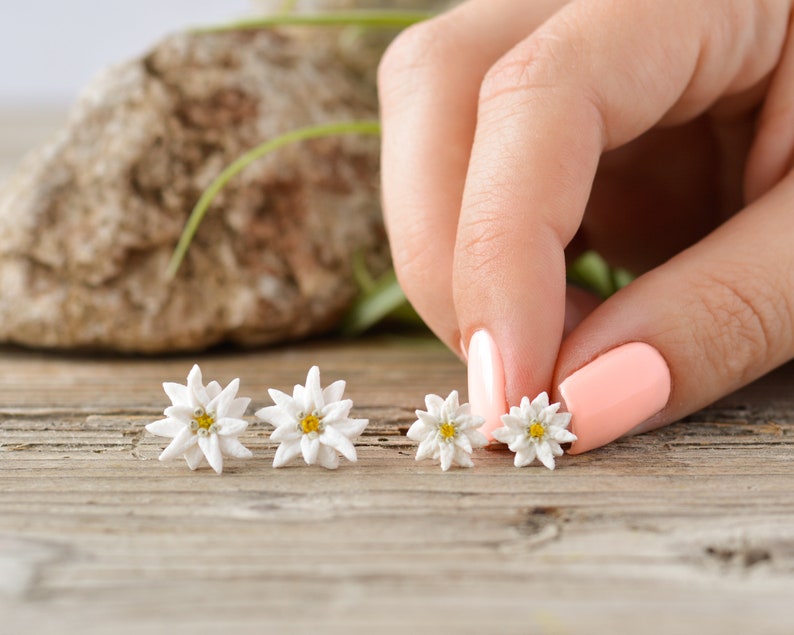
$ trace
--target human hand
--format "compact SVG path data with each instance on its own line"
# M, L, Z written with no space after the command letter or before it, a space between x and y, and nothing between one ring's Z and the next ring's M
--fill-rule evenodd
M794 39L791 0L668 0L664 2L470 0L447 13L403 32L385 54L379 73L383 131L382 171L385 213L396 271L407 297L437 335L469 362L469 401L491 431L509 404L547 389L573 413L574 453L590 450L629 432L647 430L679 419L760 376L794 356L794 177ZM644 274L588 314L579 294L565 291L565 262L585 248L597 249L610 263ZM583 320L562 340L565 315L571 324Z

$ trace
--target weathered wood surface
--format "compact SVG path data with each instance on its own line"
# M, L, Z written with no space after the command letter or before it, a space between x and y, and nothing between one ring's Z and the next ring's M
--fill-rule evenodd
M167 404L161 381L183 381L194 358L131 359L60 357L15 350L0 352L0 633L52 633L213 632L228 627L243 633L337 632L662 633L794 633L794 367L787 367L685 422L576 457L562 457L554 473L537 466L517 470L505 449L476 451L474 469L442 472L434 463L413 461L414 446L402 434L427 393L465 387L465 368L438 344L426 339L379 338L349 343L319 342L267 352L226 352L198 357L207 378L242 380L241 394L255 398L249 412L269 403L266 387L289 389L317 362L325 382L345 377L356 414L373 420L359 446L359 462L332 472L299 464L276 471L269 466L274 452L265 424L253 423L242 439L256 454L248 461L229 461L222 477L205 468L194 473L182 462L157 462L164 441L143 431Z
M255 398L251 410L268 403L266 387L291 388L314 362L322 367L324 381L347 378L356 413L374 422L360 443L358 463L331 473L301 465L273 471L267 426L253 423L243 440L256 454L250 461L229 461L222 477L206 469L192 474L183 462L160 463L156 459L166 440L147 435L142 426L158 417L168 401L159 384L165 380L183 381L194 358L134 359L60 357L14 350L0 351L0 633L202 633L234 628L239 633L337 632L426 633L782 633L794 633L794 367L787 367L683 423L576 457L563 457L553 473L537 466L516 471L506 450L478 450L475 469L442 473L435 464L413 462L414 447L402 434L427 393L465 387L465 369L439 345L423 340L374 339L352 343L317 343L267 352L213 354L198 358L207 375L225 382L239 375L243 394ZM55 128L61 113L0 113L0 179L21 153Z

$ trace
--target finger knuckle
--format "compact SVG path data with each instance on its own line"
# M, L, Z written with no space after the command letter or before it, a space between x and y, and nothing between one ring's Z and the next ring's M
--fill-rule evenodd
M749 275L745 267L741 272L732 267L722 267L708 273L704 273L696 284L697 308L689 315L696 329L702 329L706 335L699 342L702 355L729 385L743 385L757 376L781 348L790 349L792 319L790 308L784 298L769 284L767 272L759 272L755 275ZM753 281L752 288L747 285L748 279Z
M552 85L550 81L552 73L551 69L555 67L557 62L554 47L548 44L549 40L536 38L526 42L521 46L499 60L488 70L481 85L479 99L481 105L486 105L507 96L519 94L525 95L539 89L548 88Z
M441 254L429 247L427 237L423 230L411 231L409 227L403 227L400 240L396 241L392 240L390 245L392 259L400 284L409 299L413 301L419 296L427 285L428 278L439 273Z
M497 204L484 206L466 220L465 225L459 227L455 256L455 276L460 280L467 281L483 275L490 276L498 272L505 263L521 246L515 226L507 221L501 207Z
M447 32L440 17L433 20L413 25L401 32L389 46L380 60L377 76L378 88L381 98L387 105L392 102L410 98L417 86L425 83L429 84L434 76L441 72L444 64L450 62L448 52L449 46Z

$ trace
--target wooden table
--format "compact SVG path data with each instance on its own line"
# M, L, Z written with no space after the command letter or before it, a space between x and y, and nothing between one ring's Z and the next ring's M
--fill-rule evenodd
M17 350L0 351L0 633L232 633L353 632L392 633L793 633L794 619L794 366L786 367L685 422L576 457L563 456L554 473L537 466L516 470L506 448L477 450L474 469L443 472L433 462L414 462L415 447L404 435L426 393L465 388L465 369L437 341L419 337L382 336L351 342L322 341L268 351L220 353L163 359L127 359L56 356ZM290 390L316 362L325 382L346 378L355 415L372 419L358 446L359 461L332 472L299 463L274 471L268 425L253 423L241 440L255 453L253 460L231 460L220 477L207 468L192 473L181 460L163 464L156 459L167 440L146 434L143 425L159 417L168 402L159 383L184 380L193 361L199 361L207 379L242 379L241 394L255 399L249 411L270 403L266 387Z

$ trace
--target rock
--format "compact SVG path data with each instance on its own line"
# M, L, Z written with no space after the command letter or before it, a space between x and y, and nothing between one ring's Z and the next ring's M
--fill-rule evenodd
M358 292L351 273L351 257L361 251L374 275L388 267L388 253L378 202L378 140L348 135L289 146L253 164L231 182L212 206L175 281L166 279L166 266L188 214L202 191L227 164L254 145L300 126L377 117L374 77L378 51L361 50L355 69L345 62L337 32L315 29L177 35L168 38L143 58L107 70L90 85L76 105L67 124L51 142L29 155L0 191L0 341L38 347L155 353L199 349L227 341L250 346L300 338L332 328ZM373 63L360 65L368 54Z

